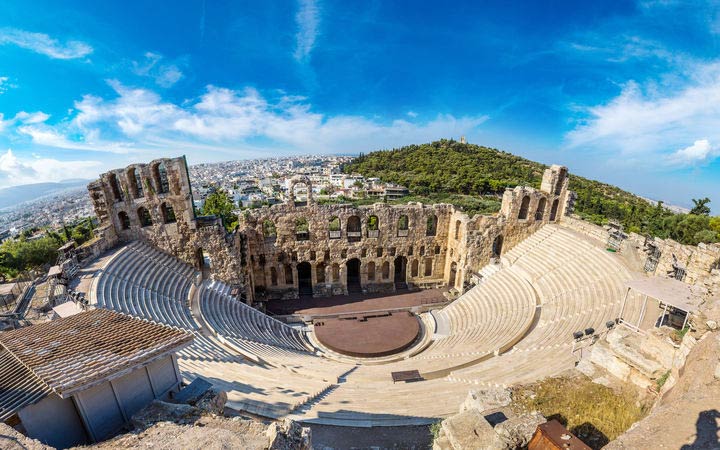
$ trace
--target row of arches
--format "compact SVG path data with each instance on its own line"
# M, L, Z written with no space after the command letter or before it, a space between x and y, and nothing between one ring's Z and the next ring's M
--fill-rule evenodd
M528 218L530 205L530 195L525 195L522 200L518 214L518 220L525 220ZM539 201L534 216L536 221L541 221L544 217L547 205L547 199L543 196ZM556 198L553 202L551 207L549 221L555 221L559 204L559 199Z
M362 222L360 216L355 215L348 217L345 228L347 239L352 242L359 241L362 237ZM341 219L337 216L332 216L328 222L328 239L340 239L342 236L342 228ZM309 224L306 218L301 217L295 220L295 232L297 240L305 240L309 239ZM380 221L376 215L369 215L366 222L367 237L378 237L379 233ZM262 224L262 232L264 237L271 239L277 237L277 229L274 222L269 219L265 219ZM397 236L407 236L409 232L409 219L407 215L402 215L398 218L397 225ZM426 236L436 236L437 232L438 218L433 214L426 219Z
M155 190L157 194L164 194L169 193L170 189L166 165L162 161L151 165L151 175ZM140 171L137 167L129 167L125 173L129 194L131 198L136 199L143 198L145 194L142 177ZM109 185L115 201L122 201L125 197L116 174L111 172L108 176ZM151 187L150 181L146 179L146 186Z
M160 205L160 211L162 223L167 224L177 222L173 207L164 202ZM144 207L139 207L136 211L137 217L141 227L147 227L153 225L153 221L150 213L148 209ZM124 211L120 211L118 214L118 220L122 230L128 230L131 226L130 216Z
M380 265L373 261L363 262L358 258L351 258L344 263L345 271L345 283L349 293L362 292L362 281L361 270L364 263L367 282L386 282L403 283L407 281L408 266L412 278L433 276L434 259L429 257L422 260L422 269L420 259L413 259L408 265L408 258L402 255L394 258L391 268L391 261L383 261ZM296 272L298 291L300 295L309 295L313 293L315 285L330 283L342 283L341 264L337 263L330 264L323 261L313 264L307 261L303 261L294 266L290 264L269 267L269 286L277 286L281 284L294 285Z

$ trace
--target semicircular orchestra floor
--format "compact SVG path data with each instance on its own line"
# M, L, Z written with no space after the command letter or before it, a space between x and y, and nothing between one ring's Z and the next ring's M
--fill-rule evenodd
M399 312L367 313L350 314L334 318L317 319L314 323L314 332L317 340L329 349L342 354L355 357L379 357L395 354L408 348L415 342L421 330L419 320L411 313L404 310Z

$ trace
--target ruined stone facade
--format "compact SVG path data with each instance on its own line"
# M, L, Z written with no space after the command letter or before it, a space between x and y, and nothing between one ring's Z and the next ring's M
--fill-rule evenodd
M248 301L291 299L302 293L324 296L361 292L389 292L408 286L425 287L450 286L461 292L467 288L471 275L531 234L544 223L559 221L569 206L567 168L552 165L544 174L541 189L519 187L505 191L499 214L470 216L448 204L425 205L418 203L391 206L380 202L370 206L324 205L314 202L310 180L306 177L295 177L290 182L286 203L241 212L237 229L227 234L219 219L195 216L185 158L174 158L133 165L106 173L88 186L104 238L108 242L141 239L229 283L243 286ZM296 187L306 195L296 197Z

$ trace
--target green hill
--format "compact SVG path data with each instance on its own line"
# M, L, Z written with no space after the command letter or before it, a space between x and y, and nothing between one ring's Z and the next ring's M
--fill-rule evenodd
M446 201L457 205L471 214L495 212L500 208L498 198L508 186L527 185L539 188L543 171L547 166L500 150L448 140L441 140L436 142L362 154L342 169L347 173L359 173L366 177L377 177L384 181L406 185L417 200ZM669 237L684 243L713 242L720 240L720 218L711 218L700 208L698 214L675 214L659 205L655 206L638 196L614 186L571 174L570 179L570 189L576 192L575 213L586 219L598 224L603 224L612 219L620 222L627 230L665 238Z

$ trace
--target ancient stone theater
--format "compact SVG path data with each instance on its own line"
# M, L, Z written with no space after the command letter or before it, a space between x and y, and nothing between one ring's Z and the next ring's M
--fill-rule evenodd
M299 421L352 426L380 426L426 424L456 412L471 387L509 386L556 375L574 366L578 359L577 348L584 339L622 322L643 330L670 314L683 318L681 309L650 305L632 280L660 275L698 286L717 282L712 267L720 254L716 246L691 247L593 226L572 216L573 194L568 189L568 171L559 165L546 168L539 187L517 187L505 190L499 214L471 216L450 204L377 204L366 206L317 203L309 178L293 177L284 203L238 212L238 226L228 233L219 218L196 214L186 160L182 157L138 164L104 173L88 187L100 223L93 241L80 250L98 257L93 262L97 272L87 293L92 305L185 330L195 335L193 343L177 352L178 369L185 383L201 377L227 393L229 408L271 418L289 417Z

